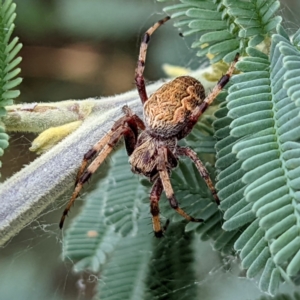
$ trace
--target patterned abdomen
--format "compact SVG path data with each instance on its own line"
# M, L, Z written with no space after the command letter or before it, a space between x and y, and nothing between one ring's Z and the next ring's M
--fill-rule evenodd
M202 103L205 97L205 92L201 83L193 77L187 76L181 76L168 83L165 84L153 94L149 98L144 105L144 116L147 129L159 136L169 137L178 134L185 126L189 116L194 109Z

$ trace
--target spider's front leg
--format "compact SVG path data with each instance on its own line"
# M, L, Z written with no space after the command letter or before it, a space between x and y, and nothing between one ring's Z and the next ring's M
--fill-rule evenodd
M131 155L135 147L137 139L138 132L138 128L143 130L145 127L143 122L137 115L133 114L131 110L126 106L122 107L126 115L115 122L115 123L111 130L98 142L85 154L80 168L77 175L76 184L74 191L70 200L62 215L59 227L62 228L64 223L65 218L67 215L74 202L78 196L83 186L96 171L111 152L122 136L124 137L126 148L128 155ZM88 167L86 169L86 166L90 160L96 157Z
M158 201L163 188L164 189L166 196L169 201L171 207L179 213L184 218L191 222L203 222L203 220L194 218L186 213L182 208L180 208L174 194L173 188L171 184L169 173L167 166L168 163L173 160L175 161L176 159L170 150L166 147L162 147L158 149L158 160L157 169L159 173L159 177L155 183L153 187L150 195L151 205L151 212L153 219L152 218L154 232L157 237L161 236L162 232L159 221L158 216L159 212Z
M155 182L151 190L150 195L150 210L152 217L152 221L153 229L155 236L159 238L163 236L163 229L162 231L159 215L159 201L163 190L163 186L161 181L159 177Z

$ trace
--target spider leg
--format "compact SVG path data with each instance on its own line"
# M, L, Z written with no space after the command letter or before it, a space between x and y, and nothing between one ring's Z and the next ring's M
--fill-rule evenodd
M148 97L147 96L143 74L145 66L146 55L147 53L148 44L150 40L150 37L156 29L170 19L169 15L163 19L159 21L156 23L146 31L143 37L140 48L137 67L135 71L135 81L140 98L143 104L147 101Z
M214 100L222 90L229 81L231 76L232 76L235 69L235 66L238 61L239 57L239 53L237 53L233 61L226 74L221 77L217 84L213 89L209 95L204 99L203 103L199 106L198 110L199 116L201 115Z
M163 148L159 148L158 153L158 165L159 175L162 182L163 188L165 192L166 196L169 201L171 207L175 210L183 217L189 221L194 222L201 222L204 220L202 219L197 219L187 214L184 210L180 208L178 203L175 197L173 189L170 180L169 173L167 169L166 163L168 159L167 156L167 148L165 147Z
M162 230L160 221L159 216L159 201L163 190L163 186L161 181L159 177L154 184L151 190L150 195L150 211L152 215L152 221L153 229L155 236L159 238L163 236L163 230Z
M131 145L135 140L135 136L133 130L128 126L122 126L124 127L119 127L116 131L111 134L108 142L103 148L96 158L92 162L79 178L73 193L64 211L59 224L60 230L63 226L64 220L68 213L74 202L78 196L83 186L96 171L100 166L113 149L121 137L124 135L125 139L131 140ZM101 139L99 143L100 145Z
M213 196L218 206L220 203L220 201L217 195L217 193L213 183L206 168L193 150L189 148L185 148L177 147L176 150L176 154L183 156L187 156L188 157L193 161L197 168L200 174L205 181Z
M234 60L228 70L226 74L221 77L221 78L211 92L203 101L199 106L195 108L188 121L185 128L178 137L178 139L180 139L184 137L190 132L193 127L198 121L199 117L203 114L222 90L229 81L231 76L232 76L235 69L235 66L238 61L239 55L239 53L237 53Z
M79 181L79 180L87 166L90 160L94 158L97 153L107 144L111 137L113 132L111 129L104 137L100 140L85 154L82 162L77 174L75 183L75 187L76 187Z
M127 117L131 117L126 121L128 124L133 124L134 122L135 126L136 126L142 130L145 130L145 125L142 119L140 118L135 114L132 111L127 105L124 105L122 108L123 111Z
M144 130L145 126L142 120L136 115L132 111L128 106L124 106L122 109L125 114L126 115L122 117L116 121L111 130L100 140L85 154L81 165L79 169L76 177L75 186L78 184L79 179L82 175L88 164L104 146L108 143L111 138L113 133L121 126L123 126L126 124L130 127L133 132L135 136L134 143L131 138L125 139L126 149L129 156L133 152L138 133L138 128Z

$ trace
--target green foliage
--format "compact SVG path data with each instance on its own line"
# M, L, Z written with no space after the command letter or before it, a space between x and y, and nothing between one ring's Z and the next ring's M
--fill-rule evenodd
M255 278L261 291L275 296L272 300L300 299L299 293L292 295L276 294L281 282L297 283L300 270L299 203L300 141L300 91L300 30L296 33L291 41L279 24L282 17L274 15L279 7L279 0L180 0L180 3L165 8L176 21L175 26L183 28L183 35L201 35L192 45L200 48L198 56L210 54L211 62L224 61L230 63L237 51L243 55L237 67L241 74L234 76L219 100L221 104L214 117L203 118L183 144L192 147L206 164L210 174L215 181L222 202L219 208L214 203L210 193L195 167L189 159L183 159L172 175L172 184L181 207L193 216L204 218L204 223L188 223L171 209L166 198L162 197L160 204L162 221L171 221L163 239L154 239L152 232L149 209L149 184L140 185L136 176L131 173L125 151L117 151L113 157L110 170L106 178L98 183L93 192L87 195L83 209L67 231L64 241L63 259L74 262L74 272L94 272L99 279L95 299L199 299L197 273L199 266L195 264L194 255L197 250L193 245L194 239L211 240L214 249L220 252L220 256L238 253L248 278ZM0 117L5 114L4 106L12 103L12 99L19 95L19 91L13 90L22 80L17 77L21 69L16 67L22 59L16 56L21 48L17 38L9 42L14 27L15 5L11 0L1 1L0 44ZM8 143L8 137L0 123L0 156ZM268 295L260 300L271 299Z
M201 38L193 43L192 47L202 49L198 51L198 56L203 56L209 53L214 56L211 61L213 63L223 60L228 63L232 61L237 52L244 54L248 46L254 47L263 41L268 39L271 33L282 18L279 16L274 16L280 5L279 1L275 0L254 0L250 1L234 0L180 0L181 4L176 4L166 7L164 11L171 14L171 17L176 19L175 26L183 29L183 35L201 34ZM158 0L164 2L169 0Z
M245 58L237 64L237 68L243 73L232 78L225 104L218 113L219 117L217 124L228 124L216 132L220 139L216 146L218 159L216 165L220 170L217 187L222 202L220 207L225 211L223 228L227 231L237 230L246 225L248 226L235 243L235 250L239 251L243 268L247 269L247 276L251 278L262 272L259 284L261 290L274 295L280 282L284 280L291 281L300 271L299 217L297 210L297 203L299 199L299 161L300 145L299 141L300 123L299 115L300 109L296 102L291 98L295 87L291 85L291 80L296 80L294 72L292 77L288 68L294 69L300 59L300 55L294 41L299 37L296 33L293 43L289 41L288 37L281 27L278 27L278 34L273 35L270 54L270 58L266 55L251 47L246 50L249 57ZM290 74L289 78L284 74Z
M16 57L23 45L17 42L20 40L16 37L10 41L12 33L15 27L14 22L16 15L15 11L16 5L10 0L2 1L0 4L0 118L6 114L5 106L12 104L14 98L18 97L20 93L18 90L12 90L21 83L22 79L16 76L20 73L21 69L16 67L21 61L21 57ZM8 147L8 136L5 132L5 127L0 123L0 156L2 156L6 147Z
M108 256L113 252L120 238L115 232L114 227L110 225L106 225L102 214L103 210L103 203L98 187L94 192L89 195L89 201L87 201L80 215L75 219L70 227L67 231L64 241L63 253L63 257L65 260L69 259L76 262L73 267L74 272L81 272L85 270L88 270L95 273L99 272L107 261Z
M197 295L195 281L195 271L193 267L194 262L192 244L194 236L192 233L184 233L184 225L182 222L170 224L163 240L159 239L153 240L154 244L153 253L150 262L150 269L146 284L146 296L144 299L150 300L155 299L162 299L175 300L180 299L184 300L191 299L197 299Z
M138 223L138 232L125 238L121 238L113 254L113 258L109 261L104 271L101 275L100 282L98 288L98 293L94 299L109 300L127 299L134 300L144 299L146 277L148 272L148 265L151 254L151 232L151 227L145 219L148 211L148 206L143 205L141 209L141 217Z

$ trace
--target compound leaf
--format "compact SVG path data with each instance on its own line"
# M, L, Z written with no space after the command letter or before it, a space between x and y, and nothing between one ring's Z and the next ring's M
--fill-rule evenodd
M21 77L17 77L22 69L16 67L21 61L21 58L17 56L22 47L22 45L17 37L13 38L10 42L11 35L15 26L13 22L16 17L15 8L16 10L16 4L11 0L6 0L0 2L0 117L4 117L6 113L5 106L12 104L14 98L18 97L20 93L19 90L14 90L22 81ZM5 128L0 121L0 156L4 154L4 149L8 147L8 142L9 136L5 132Z
M169 226L164 238L163 242L160 240L153 240L153 253L149 263L149 272L146 284L146 296L144 299L149 300L159 298L174 300L181 299L197 299L197 291L195 283L195 272L193 266L195 262L193 252L193 240L194 236L192 232L184 233L184 223L174 223ZM184 279L182 275L182 270L184 270Z
M231 81L226 102L226 109L223 103L219 123L225 117L227 124L227 130L217 129L216 135L222 137L216 145L217 153L217 161L216 165L219 170L217 187L221 201L221 209L225 209L223 228L227 231L235 230L247 227L235 242L235 250L239 251L243 267L247 269L247 276L251 278L262 272L259 285L263 291L274 295L281 281L291 281L300 271L299 263L300 251L297 205L299 196L299 186L298 182L299 174L300 150L299 137L300 127L299 108L296 100L291 97L296 88L299 81L291 79L287 81L285 75L300 58L300 54L285 34L274 34L272 38L271 52L269 60L263 53L259 58L250 56L237 63L237 68L244 73L234 76ZM248 47L246 52L254 54L258 51ZM279 26L278 31L282 33L283 29Z
M142 216L138 222L138 230L135 236L122 237L113 254L113 256L106 266L104 272L102 273L100 282L99 282L97 294L93 299L110 300L126 299L135 300L144 299L146 277L148 272L148 265L152 250L151 242L154 237L152 237L151 226L145 219L148 214L148 206L143 205L142 210Z
M280 2L276 0L267 0L260 3L257 1L210 0L200 1L180 0L181 4L176 4L165 7L164 9L172 18L176 19L175 26L182 28L182 32L184 36L197 34L201 35L199 40L195 41L192 45L192 47L202 48L198 52L198 56L202 56L208 54L212 54L211 61L213 63L223 59L225 62L230 63L234 58L237 52L245 54L247 47L254 47L263 41L267 42L271 34L282 19L280 16L275 16L280 6Z

